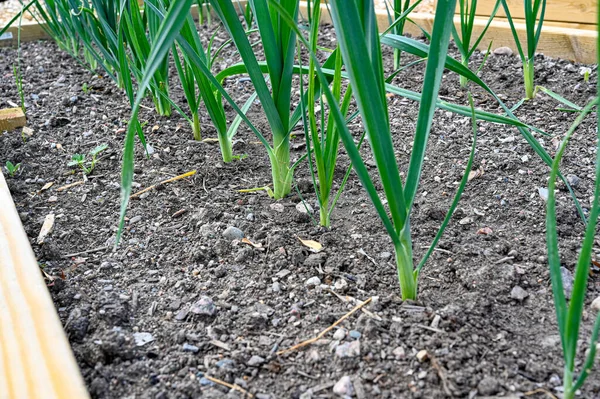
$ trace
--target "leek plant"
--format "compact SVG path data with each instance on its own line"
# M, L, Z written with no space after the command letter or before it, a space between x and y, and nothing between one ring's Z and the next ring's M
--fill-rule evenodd
M274 198L279 199L290 193L293 174L293 168L290 164L290 153L289 134L294 125L291 121L291 113L290 108L293 70L295 58L296 40L296 34L292 27L282 22L276 12L269 5L267 0L249 0L262 41L271 90L269 88L253 49L238 16L232 0L211 0L212 5L235 44L244 63L262 106L271 129L272 137L272 144L265 143L272 169L273 193ZM282 8L296 21L298 12L299 0L281 1Z
M524 49L520 41L516 27L512 17L506 0L501 0L507 18L522 62L526 97L527 100L534 98L534 92L535 88L534 81L534 58L541 33L544 20L546 5L546 0L524 0L524 8L526 35L526 49Z
M393 147L385 90L386 84L383 74L383 62L373 0L330 0L331 14L344 63L375 160L391 217L389 216L364 163L345 119L339 108L337 99L329 88L328 81L312 51L311 56L315 61L316 72L322 86L341 138L355 170L375 207L394 245L402 299L415 299L417 295L417 285L420 268L425 260L415 269L413 264L412 243L410 232L410 216L420 177L430 130L450 39L452 18L456 0L442 0L437 4L432 37L432 50L428 59L412 154L406 181L403 185ZM273 0L270 6L279 10L281 19L291 20L281 5ZM455 197L453 207L457 203L466 183L465 177ZM309 50L310 46L302 36L297 36ZM448 215L441 228L440 236L450 216Z
M562 141L553 162L549 180L546 222L546 230L548 257L555 308L563 352L564 363L565 361L563 380L564 399L573 399L577 390L580 389L590 372L594 364L600 323L600 313L596 318L592 332L592 336L588 354L578 377L575 379L575 364L580 327L583 313L588 276L590 272L591 258L595 237L597 222L600 212L600 134L597 134L597 153L594 190L594 197L591 208L589 220L587 224L581 249L575 271L574 282L571 299L568 305L565 298L561 273L561 262L559 253L556 214L556 198L555 194L556 182L560 163L566 149L567 144L580 123L599 103L597 96L581 112ZM596 133L600 132L596 127Z
M304 100L300 104L307 110L308 119L303 109L303 116L305 135L307 142L308 162L319 207L320 217L320 226L330 227L330 216L344 184L339 189L338 194L332 202L331 198L334 174L336 167L340 140L339 133L331 112L326 119L322 93L315 71L315 60L310 57L307 77L308 81L308 88L306 106ZM338 49L335 53L335 69L333 77L333 94L342 113L346 118L352 97L352 91L349 85L342 98L342 69L343 63L341 53ZM321 14L320 0L315 0L310 17L309 49L313 54L317 52L317 44L320 18ZM321 115L319 128L315 102L310 99L319 98ZM316 175L313 167L316 166Z
M575 379L575 366L580 326L582 321L587 283L590 272L591 258L595 239L597 223L600 213L600 114L598 110L599 99L597 96L585 107L581 111L560 144L553 162L549 180L546 221L546 232L548 256L554 303L565 363L563 377L563 399L571 399L575 397L577 390L581 388L594 365L597 348L598 335L600 328L600 312L596 317L592 331L590 345L582 368ZM594 108L596 112L596 157L594 194L588 222L586 226L582 246L576 266L573 287L570 302L567 304L563 287L558 241L556 210L556 198L555 191L560 162L565 152L568 143L578 126ZM597 39L598 61L600 63L600 35ZM598 23L600 23L600 13L598 13ZM600 91L600 80L597 84Z
M400 18L397 24L396 23L392 29L392 32L397 35L403 35L406 21L406 18L400 16L414 9L422 0L417 0L411 6L411 0L393 0L393 7L394 18L390 18L390 25L392 25L394 20ZM396 70L400 67L401 51L398 49L394 49L394 69Z
M146 0L146 5L153 5L154 7L145 6L143 16L137 1L129 2L129 11L125 13L125 34L133 62L139 72L143 71L149 57L151 48L156 39L156 36L163 16L156 10L165 5L164 0ZM162 116L169 116L171 113L171 104L169 101L169 84L168 80L169 72L169 60L168 53L157 69L153 78L153 83L149 88L154 102L157 113ZM142 75L138 75L135 80L142 81Z
M230 162L234 159L232 147L233 138L241 122L239 114L229 126L226 117L221 95L210 81L186 54L186 50L182 49L180 43L179 47L182 55L182 60L180 60L177 50L173 51L175 62L188 104L192 113L192 130L196 140L201 140L201 130L199 116L199 107L202 100L216 129L222 156L224 162ZM186 43L186 49L191 49L209 69L215 59L227 43L221 46L212 55L213 34L205 51L197 31L192 17L188 16L181 32L180 41ZM256 98L257 94L253 93L242 107L242 113L246 113ZM195 92L198 85L199 93Z
M453 24L452 34L454 41L461 55L461 61L464 66L468 68L470 59L472 55L479 45L495 16L500 5L501 0L497 0L488 20L484 28L476 38L473 37L473 29L475 24L477 0L458 0L459 5L460 23L460 35ZM492 41L490 44L482 62L478 68L477 73L481 70L490 52ZM461 87L465 88L469 80L463 75L459 76Z

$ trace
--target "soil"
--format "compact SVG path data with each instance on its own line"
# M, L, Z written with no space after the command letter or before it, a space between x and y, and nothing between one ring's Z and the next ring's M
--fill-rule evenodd
M134 192L190 170L198 170L193 177L158 187L130 204L122 244L113 252L120 200L120 169L124 128L129 115L128 99L108 79L92 74L49 42L23 44L22 59L30 137L14 131L0 136L0 161L21 162L21 171L7 181L42 270L53 279L47 283L90 392L94 398L214 398L243 396L209 380L207 376L236 384L260 398L336 397L334 383L349 381L347 394L360 398L546 397L546 392L558 395L563 365L550 284L545 245L545 203L538 190L546 186L549 171L514 128L480 122L475 167L484 173L470 181L443 239L421 273L418 302L401 301L390 242L355 174L351 178L332 217L332 229L318 228L307 215L296 210L300 193L314 206L315 199L306 162L296 171L294 195L274 202L264 192L240 193L240 189L265 186L271 177L266 152L247 128L241 127L233 150L244 159L223 165L216 145L194 142L189 125L181 116L157 117L149 100L140 117L153 152L148 158L137 143ZM472 140L469 118L437 110L412 221L415 259L420 259L436 233L464 171ZM577 130L562 164L583 207L589 209L594 175L596 125L592 116ZM536 60L536 82L583 106L595 93L596 74L585 84L576 64L539 56ZM481 76L511 107L522 98L521 64L517 57L490 56ZM558 195L559 236L566 275L575 265L584 227L563 185ZM518 108L519 118L561 138L576 115L556 109L558 104L544 94ZM390 116L399 165L406 172L418 109L416 103L399 97L390 97ZM83 180L80 172L66 165L74 153L84 153L105 142L109 147L85 183L60 192L57 188ZM19 102L11 71L16 50L0 49L0 108ZM368 297L373 301L312 346L282 356L275 353L317 335ZM441 95L445 101L468 103L455 74L445 73ZM423 65L401 73L394 82L402 87L421 90ZM252 92L247 79L230 78L226 87L241 103ZM48 213L56 214L55 228L42 247L35 242L43 221ZM596 371L590 376L579 397L600 398L600 379ZM472 87L477 107L500 113L500 109L488 95ZM585 314L578 367L589 344L592 310ZM229 226L237 227L259 249L222 235ZM600 276L591 275L585 309L600 293ZM251 109L250 118L264 133L269 130L258 105ZM303 155L303 137L300 129L292 141L294 160ZM317 240L325 249L314 255L297 238ZM340 182L350 162L342 149L336 181ZM557 138L536 135L552 155ZM220 62L221 67L237 61L230 48ZM171 91L177 103L184 104L182 91L173 83ZM204 137L215 137L203 110ZM386 70L391 71L391 52L385 48ZM333 38L332 28L324 27L324 38ZM358 136L361 128L358 120L352 127ZM474 68L483 57L474 55Z

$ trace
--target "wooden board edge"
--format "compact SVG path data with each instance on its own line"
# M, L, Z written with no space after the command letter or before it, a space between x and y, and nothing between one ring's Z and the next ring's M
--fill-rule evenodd
M542 33L538 47L538 52L551 57L560 58L582 63L591 64L596 63L596 42L597 32L592 30L571 28L566 24L562 26L545 26ZM491 40L493 42L493 48L508 47L517 52L510 26L507 21L493 21L484 38L479 45L479 50L486 50ZM412 13L410 19L430 33L433 26L434 15L427 13ZM388 14L384 11L377 11L377 18L380 31L386 29L389 25ZM487 23L487 18L475 18L474 36L482 31ZM422 36L421 30L413 24L409 23L405 25L405 32L418 37ZM333 23L324 5L320 23ZM515 22L520 37L525 37L525 23ZM305 5L301 5L300 10L301 14L305 19L307 10ZM460 17L454 17L455 26L460 27Z
M28 398L85 399L89 397L66 336L43 278L9 191L4 175L0 172L0 254L0 398Z
M10 108L0 109L0 133L4 131L11 131L17 128L25 126L27 122L26 116L22 109L17 107L18 108Z

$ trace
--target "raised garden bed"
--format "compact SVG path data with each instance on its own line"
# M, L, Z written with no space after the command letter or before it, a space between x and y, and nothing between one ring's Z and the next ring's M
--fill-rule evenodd
M317 228L303 210L297 193L276 203L263 193L242 194L238 190L267 185L270 167L263 148L244 126L240 131L233 150L244 159L223 165L217 146L191 141L190 125L181 117L157 118L149 101L139 117L154 151L149 158L137 147L134 192L194 169L195 176L166 184L131 202L122 245L112 253L118 220L120 171L123 134L131 110L124 94L107 79L92 75L47 41L23 44L22 59L29 124L34 134L23 138L19 131L0 135L0 159L23 165L8 183L20 216L43 271L53 280L49 288L91 395L100 398L158 398L225 397L229 390L207 377L234 384L258 398L331 397L334 385L353 390L355 397L522 397L541 398L559 386L562 366L545 249L545 203L538 191L547 184L548 170L514 129L480 122L475 169L481 172L470 182L443 239L420 277L419 302L400 301L392 246L356 177L352 176L333 215L331 231ZM438 229L464 170L472 138L469 119L437 110L421 185L412 219L415 253L422 255ZM585 84L578 65L541 56L536 59L536 81L579 105L595 95L596 74ZM562 165L584 206L589 206L594 173L595 123L586 120L577 132ZM511 56L490 56L482 77L510 106L522 99L521 60ZM576 116L556 109L558 104L542 94L518 108L517 117L546 131L562 135ZM572 271L584 228L566 191L559 191L559 233L564 265ZM389 112L399 164L407 165L418 104L393 96ZM16 50L0 49L0 109L18 101L11 70ZM81 173L66 165L74 153L85 153L101 144L109 144L92 175L83 184ZM367 298L372 301L322 340L305 349L278 356L276 352L313 337ZM466 105L466 92L459 88L457 75L447 73L440 94L443 99ZM419 91L422 84L422 65L397 75L400 86ZM298 191L313 205L314 196L306 167L300 167L295 176ZM253 92L246 79L232 78L225 88L241 102ZM46 215L55 214L54 230L42 246L35 242ZM580 397L592 398L600 395L598 373L590 375ZM487 95L472 87L477 108L500 112ZM317 240L325 247L319 254L312 254L297 238ZM304 153L301 129L292 140L293 159ZM258 105L251 107L249 117L263 129L268 129ZM593 274L587 291L590 300L600 295L600 280ZM333 45L334 31L328 26L322 28L323 45ZM227 49L219 67L238 62L237 54ZM259 249L234 239L239 232L229 227L237 227ZM201 114L206 137L215 136L205 113ZM385 70L391 71L392 52L384 46ZM552 153L557 143L544 137L543 146ZM592 316L583 322L584 336L589 336ZM183 98L178 85L172 84L173 98ZM350 162L343 152L340 163L346 168ZM215 30L204 27L203 36Z

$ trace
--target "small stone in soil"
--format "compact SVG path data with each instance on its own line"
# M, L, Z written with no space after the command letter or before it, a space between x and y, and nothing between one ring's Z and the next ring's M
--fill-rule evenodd
M405 356L406 355L405 350L403 347L399 346L400 347L396 347L392 352L396 359L403 359Z
M577 176L573 174L568 174L567 177L567 182L573 187L577 187L580 181L580 178Z
M196 353L199 352L199 348L197 346L186 343L184 343L183 346L183 351L186 352Z
M198 315L210 316L214 316L216 314L217 310L215 305L211 298L204 296L193 305L191 309L191 312Z
M281 287L279 282L274 282L272 285L272 292L275 293L279 293L281 291Z
M347 290L348 286L348 285L347 281L343 278L341 278L336 281L334 286L337 291L343 291Z
M238 228L231 226L229 226L223 233L223 237L230 240L234 240L236 239L240 240L245 237L243 231Z
M346 334L346 330L342 328L340 328L336 330L333 336L333 339L339 341L343 340L345 338Z
M314 211L312 207L309 203L305 202L301 202L296 205L296 210L301 213L303 214L312 213L310 214L314 213Z
M572 293L574 281L574 278L572 272L568 269L564 267L561 267L560 272L561 270L561 275L563 286L564 291L566 298L566 299L570 299Z
M314 276L305 281L305 283L304 285L308 288L313 288L321 284L321 281L319 277L315 276Z
M235 363L233 360L225 358L226 359L219 360L216 364L217 367L221 369L228 370L233 370L234 368Z
M351 380L349 376L344 376L333 386L333 392L337 395L345 398L348 397L352 397L354 394L354 388Z
M541 198L545 201L549 200L548 199L548 189L546 188L540 188L542 187L538 188L538 192Z
M391 259L392 255L390 252L381 252L379 255L380 259L387 261Z
M253 367L257 367L265 363L265 359L257 355L253 355L249 360L247 363L247 365Z
M360 332L355 330L351 330L349 333L349 336L354 339L359 339L361 338L361 334Z
M591 304L591 309L595 311L600 312L600 297L598 297L594 299Z
M511 294L511 298L519 301L523 301L524 299L528 297L529 294L522 288L519 286L515 286L512 290L510 296Z
M422 350L418 352L416 356L418 361L421 362L422 362L426 361L429 357L427 350Z
M274 203L270 205L270 209L274 211L282 213L285 209L284 205L283 205L279 203Z
M498 381L494 378L489 376L482 379L479 383L477 387L479 394L486 396L489 396L497 394L499 392L500 388Z
M503 46L505 47L500 47L493 50L493 54L499 56L512 56L513 54L513 52L511 48Z
M341 344L336 347L336 356L340 358L345 358L356 357L360 355L360 341L356 340L357 341L348 342Z
M154 340L154 338L151 333L145 332L140 332L138 333L134 333L133 336L136 346L142 346Z

